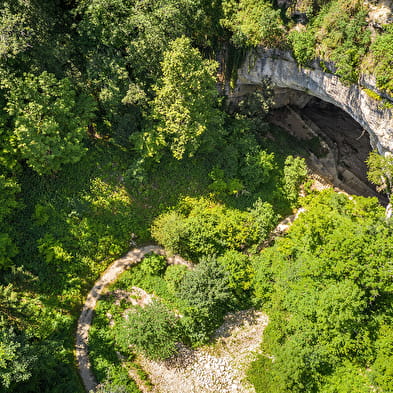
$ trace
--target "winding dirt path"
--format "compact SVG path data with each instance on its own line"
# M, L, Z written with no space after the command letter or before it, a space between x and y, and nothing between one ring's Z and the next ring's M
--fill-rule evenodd
M88 294L77 324L75 350L76 348L76 356L79 373L87 392L94 392L98 384L91 368L91 364L89 359L88 346L88 336L92 321L95 307L104 290L110 283L114 282L121 273L131 266L141 261L146 254L153 253L166 256L165 250L161 247L153 245L149 245L144 247L134 249L130 251L123 257L116 260L110 265L96 282ZM187 262L179 256L175 255L167 258L169 264L181 264L192 267L191 263Z
M87 392L94 392L98 384L91 368L88 349L88 336L92 321L95 307L104 290L110 283L114 282L121 273L131 266L141 261L146 254L153 253L167 257L168 264L181 264L192 268L193 264L176 255L172 256L167 256L165 251L162 247L154 245L148 245L143 247L134 249L130 251L124 256L116 260L110 265L96 282L88 294L77 324L75 349L78 369L85 388ZM281 235L288 230L288 229L304 209L299 209L298 213L287 218L278 224L267 241L262 246L268 245L274 238Z

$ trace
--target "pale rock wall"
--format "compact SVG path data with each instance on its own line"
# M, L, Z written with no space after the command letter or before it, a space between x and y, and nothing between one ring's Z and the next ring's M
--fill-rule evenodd
M323 71L316 63L310 68L300 67L287 51L267 50L260 48L249 53L244 63L238 71L238 78L235 91L230 94L232 99L236 99L236 96L240 96L252 86L258 86L264 78L269 78L274 86L292 89L303 92L335 105L345 111L369 133L372 146L382 154L386 152L393 152L393 109L383 109L381 102L370 97L360 85L347 85L341 82L340 78L332 74ZM366 87L371 87L369 82Z

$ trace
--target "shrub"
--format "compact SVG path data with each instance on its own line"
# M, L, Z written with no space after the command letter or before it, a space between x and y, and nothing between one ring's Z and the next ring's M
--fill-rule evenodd
M167 284L168 288L172 293L176 293L178 291L180 284L182 281L187 272L187 267L183 265L169 265L166 270L164 278Z
M116 340L118 344L125 353L129 353L130 349L134 349L138 352L143 354L149 358L155 360L168 358L176 352L176 343L179 337L178 320L175 314L168 309L161 303L155 301L143 308L132 310L128 312L124 321L117 329L116 334Z
M152 236L169 251L178 253L191 259L195 260L204 255L224 252L227 248L241 250L255 243L258 239L258 228L250 213L226 207L221 204L205 198L194 198L186 197L180 203L175 210L161 215L154 221L151 230Z
M140 269L146 274L151 275L159 275L164 272L167 266L167 262L165 257L160 255L152 254L151 254L144 257L140 265Z
M315 34L312 29L308 29L304 31L293 30L288 34L288 39L291 45L294 56L296 60L300 65L307 66L315 57Z

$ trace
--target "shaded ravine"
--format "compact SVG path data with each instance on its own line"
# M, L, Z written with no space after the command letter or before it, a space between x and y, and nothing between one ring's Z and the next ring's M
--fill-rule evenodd
M165 250L161 247L154 245L149 245L143 247L134 249L130 251L124 256L116 260L110 265L96 282L88 294L77 324L75 350L78 369L85 388L87 392L94 392L98 384L96 379L92 371L91 364L89 359L88 344L88 336L92 321L95 307L104 290L110 283L114 282L121 273L131 266L141 261L146 254L153 253L166 256ZM183 264L189 266L193 266L178 255L167 257L168 264Z

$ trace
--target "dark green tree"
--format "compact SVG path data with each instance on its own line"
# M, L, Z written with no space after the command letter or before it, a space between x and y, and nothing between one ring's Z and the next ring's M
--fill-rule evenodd
M179 286L178 295L187 305L184 311L185 316L181 319L181 323L188 338L193 344L200 344L206 342L213 330L219 326L225 313L231 309L236 301L233 292L233 288L230 288L230 277L223 265L219 263L215 257L206 257L201 260L194 270L188 271Z
M149 358L157 360L168 358L176 352L176 343L179 337L178 323L178 319L174 313L161 303L157 301L154 301L145 307L129 311L123 323L117 327L116 334L116 341L124 353L129 353L131 349L143 354Z

